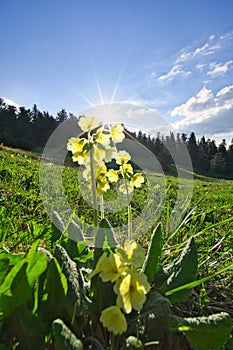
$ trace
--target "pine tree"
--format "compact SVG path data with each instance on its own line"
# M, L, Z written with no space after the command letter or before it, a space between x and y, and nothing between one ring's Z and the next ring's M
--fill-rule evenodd
M206 141L204 136L203 136L198 143L198 168L202 170L208 171L210 168L210 161L208 155L208 144Z
M227 151L228 155L228 172L233 175L233 139L232 137L231 144L229 146Z
M228 170L228 155L226 149L226 144L225 139L223 139L219 146L218 151L214 156L212 160L211 161L211 170L217 174L226 175Z
M187 145L188 149L193 165L193 167L198 167L198 149L196 141L196 137L194 132L193 131L190 135L189 140L188 138Z

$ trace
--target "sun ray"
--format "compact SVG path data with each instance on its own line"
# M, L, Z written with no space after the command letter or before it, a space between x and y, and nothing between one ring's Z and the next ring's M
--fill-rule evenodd
M76 93L86 102L92 107L95 107L95 105L91 100L86 97L75 88L73 86L73 89L75 92Z
M96 85L100 99L101 104L103 105L105 103L104 100L101 88L100 87L96 72L94 70L94 73Z
M121 67L118 78L117 79L113 92L110 102L111 104L115 102L114 101L117 91L119 87L120 81L122 77L123 71L125 67L126 63L126 57L121 66Z
M78 93L81 98L88 103L91 107L95 107L95 104L83 95L80 93Z
M117 92L119 85L121 77L121 74L120 74L115 85L115 86L110 102L112 104L114 102L115 96Z

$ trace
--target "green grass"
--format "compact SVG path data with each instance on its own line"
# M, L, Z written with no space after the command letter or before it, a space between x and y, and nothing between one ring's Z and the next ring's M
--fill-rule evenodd
M165 231L164 242L164 261L170 262L182 249L190 236L194 236L198 245L199 259L199 277L209 276L229 266L233 260L233 218L233 181L229 180L208 177L201 175L195 174L193 194L191 202L178 229L172 232L166 229L177 196L177 178L172 176L166 176L166 201L162 208L162 212L158 220L162 222ZM18 251L33 243L38 237L46 243L50 233L51 222L47 214L40 196L39 177L40 156L32 153L0 146L0 235L1 245L12 251ZM92 209L81 196L81 191L77 179L77 168L64 167L62 175L65 195L72 209L78 213L79 219L92 223ZM231 269L207 283L209 304L215 307L222 307L233 315L232 304L233 285ZM147 185L136 191L132 201L133 215L138 216L146 205ZM127 206L121 207L118 211L106 214L113 226L127 223ZM153 227L148 233L138 237L146 250ZM153 187L160 180L155 175ZM154 200L158 199L159 194L155 194ZM109 194L110 198L114 198L114 194Z

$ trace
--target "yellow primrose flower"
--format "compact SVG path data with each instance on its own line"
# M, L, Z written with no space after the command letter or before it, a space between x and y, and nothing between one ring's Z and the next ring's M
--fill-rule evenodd
M109 145L110 141L110 137L111 137L110 133L105 130L106 129L100 128L99 128L96 135L97 135L95 141L100 144L105 145Z
M104 161L105 157L105 150L100 148L95 147L94 150L94 161L95 161L100 164L101 163Z
M86 167L83 171L82 173L83 177L86 181L91 182L91 170L89 166L86 166Z
M125 182L119 186L119 191L126 195L132 193L133 191L133 185L129 182L127 182L127 186L125 183Z
M79 138L71 137L68 141L67 146L67 150L72 152L73 153L80 152L82 151L84 146L87 142L87 140L83 138Z
M133 167L130 165L132 164L124 163L120 166L120 170L123 176L123 177L128 175L133 174Z
M144 176L139 173L135 173L137 174L134 174L131 180L132 185L137 188L141 187L141 184L144 183Z
M128 152L124 151L120 151L114 155L115 159L117 164L122 165L123 163L127 163L131 158L130 154Z
M105 147L105 162L107 163L111 161L114 157L114 156L117 151L116 147L111 147L107 145Z
M84 151L84 147L87 143L87 140L83 138L75 138L73 137L69 139L67 145L67 150L71 151L73 155L72 159L74 162L78 162L80 165L85 163L85 159L87 158L88 154L87 150Z
M121 260L119 255L117 254L111 254L108 256L106 252L104 252L99 259L94 270L93 270L89 276L89 278L91 278L97 274L99 273L101 278L103 282L109 282L107 281L115 282L121 275L123 271L123 269L121 265Z
M105 192L107 192L110 188L109 182L107 180L103 179L99 180L97 180L96 190L99 195L101 195Z
M100 318L100 320L104 327L105 327L109 330L108 331L112 332L116 335L121 334L127 330L127 322L125 317L118 306L110 306L102 311Z
M84 116L79 119L78 124L83 131L87 132L99 126L100 122L96 117L86 116Z
M107 175L109 181L112 182L117 182L119 178L118 172L112 169L111 169L107 172L106 176Z
M114 143L119 143L123 141L125 137L124 133L123 130L124 132L124 128L121 124L117 124L110 127L111 132L111 136Z
M105 178L107 173L107 168L105 164L102 165L102 166L96 169L95 174L95 178L97 179L103 177Z
M131 264L135 266L136 268L141 267L144 261L144 256L145 256L143 248L138 244L137 245L136 241L131 241L126 244L123 249L121 247L117 248L117 253L119 253L122 257L122 261L127 264Z
M134 309L138 311L142 309L143 305L146 300L145 294L150 290L150 286L147 280L146 274L141 273L140 275L136 269L129 271L127 275L121 279L117 280L114 286L114 291L117 295L117 304L120 308L123 307L124 311L128 314Z

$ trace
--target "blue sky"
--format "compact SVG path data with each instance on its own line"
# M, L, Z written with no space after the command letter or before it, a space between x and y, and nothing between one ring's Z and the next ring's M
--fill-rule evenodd
M168 121L177 131L189 133L194 130L198 136L204 135L215 138L218 143L224 136L229 141L233 136L233 1L227 0L217 1L213 0L197 1L171 0L117 0L42 0L38 1L24 0L0 0L1 17L0 26L1 40L0 63L1 67L0 86L0 96L31 109L35 102L40 110L47 110L55 116L64 107L68 112L77 113L93 105L111 102L121 102L126 101L137 104L144 108L152 108ZM156 133L156 120L144 113L143 126L153 133ZM139 122L136 114L133 122L136 126Z

